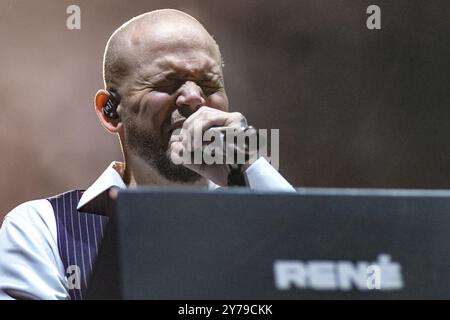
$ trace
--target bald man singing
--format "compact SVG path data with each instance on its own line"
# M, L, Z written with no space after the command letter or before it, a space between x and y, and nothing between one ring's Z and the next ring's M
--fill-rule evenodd
M103 72L105 89L98 91L95 97L95 110L102 125L111 133L118 134L125 162L113 162L88 189L67 192L50 198L30 201L20 205L7 214L0 230L0 299L83 299L107 221L96 206L97 200L113 187L122 188L135 188L141 186L191 186L206 187L211 189L233 185L244 185L253 189L294 191L293 187L262 157L253 162L238 166L226 164L182 163L175 161L187 150L191 151L196 143L194 131L199 129L203 132L212 128L231 128L242 131L248 128L247 120L241 113L228 111L228 99L225 91L222 69L222 56L214 39L196 19L180 11L168 9L143 14L128 21L114 32L107 43L104 56Z

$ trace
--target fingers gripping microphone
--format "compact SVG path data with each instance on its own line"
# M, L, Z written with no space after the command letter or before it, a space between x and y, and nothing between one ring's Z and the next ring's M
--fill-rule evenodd
M215 132L219 136L218 143L219 148L217 149L208 150L208 147L203 151L209 154L222 157L223 163L227 164L228 172L228 186L245 186L246 184L245 178L243 174L244 164L249 163L249 161L256 161L259 147L265 146L266 141L259 136L258 130L253 127L246 124L237 130L233 128L221 127L213 127L209 129L211 132ZM240 135L245 139L238 139L238 135ZM229 156L232 161L228 161ZM215 154L217 150L219 154Z

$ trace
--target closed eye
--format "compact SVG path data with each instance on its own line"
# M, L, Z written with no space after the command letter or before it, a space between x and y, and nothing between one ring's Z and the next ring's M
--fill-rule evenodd
M172 80L174 81L166 82L162 83L155 86L153 86L153 89L158 91L163 92L170 94L174 94L173 93L180 88L180 86L185 82L181 80ZM218 91L222 88L222 86L216 83L207 82L209 83L204 83L200 82L196 84L201 88L205 95L210 95Z
M222 88L218 86L202 86L202 89L206 95L210 95L220 90Z
M171 83L169 84L165 84L159 85L154 87L154 89L158 91L163 92L170 94L174 93L180 86L180 83Z

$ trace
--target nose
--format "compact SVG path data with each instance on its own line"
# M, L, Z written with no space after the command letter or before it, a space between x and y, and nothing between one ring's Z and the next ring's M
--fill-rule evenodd
M196 111L202 106L205 105L205 100L202 94L203 94L202 90L194 81L188 81L182 85L180 89L180 92L176 100L176 104L179 111L181 115L187 118Z

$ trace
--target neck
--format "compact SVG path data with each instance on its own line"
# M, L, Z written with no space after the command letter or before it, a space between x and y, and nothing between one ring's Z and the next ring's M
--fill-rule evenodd
M141 159L133 155L125 156L125 168L123 178L124 182L128 188L135 188L141 186L165 186L188 187L196 186L199 187L204 187L208 185L207 180L202 178L195 182L184 183L180 182L175 182L168 180L159 174L159 173L155 167L149 165Z

